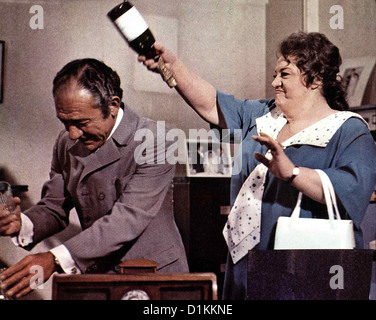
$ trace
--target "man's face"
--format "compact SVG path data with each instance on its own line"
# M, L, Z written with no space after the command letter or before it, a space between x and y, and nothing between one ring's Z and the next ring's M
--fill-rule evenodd
M118 109L118 104L111 105L110 108L111 112L108 118L104 118L101 109L95 107L95 100L90 92L84 89L80 88L73 82L58 90L54 97L56 109L57 117L64 125L69 134L70 139L75 140L79 139L89 151L94 151L95 150L104 144L109 136L114 126Z

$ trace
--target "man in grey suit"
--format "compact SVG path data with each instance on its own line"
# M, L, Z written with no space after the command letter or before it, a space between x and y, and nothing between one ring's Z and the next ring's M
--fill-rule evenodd
M29 255L0 275L1 280L9 295L19 297L31 291L30 282L30 268L35 265L42 266L45 281L56 271L68 273L110 273L119 262L129 259L150 259L158 262L158 272L189 272L184 248L174 220L172 208L172 183L174 167L165 156L169 144L164 138L164 133L156 122L140 117L122 103L122 91L118 75L109 67L96 59L82 59L69 62L54 78L53 92L57 116L66 128L57 139L54 149L49 180L43 185L42 198L36 205L21 213L19 199L15 199L17 205L16 214L9 215L5 208L0 209L0 235L10 236L17 245L29 249L42 240L64 229L69 222L69 212L75 207L83 230L61 245L47 252ZM154 139L140 139L144 134Z

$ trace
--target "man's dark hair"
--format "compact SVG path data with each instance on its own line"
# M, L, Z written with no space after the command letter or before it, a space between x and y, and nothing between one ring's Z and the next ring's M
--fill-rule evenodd
M337 110L348 110L348 105L346 98L346 92L341 82L341 78L338 76L339 70L342 60L338 48L328 40L326 36L320 33L312 33L298 32L292 34L283 41L280 45L280 53L285 59L294 62L304 76L307 88L317 80L322 82L322 93L330 107Z
M120 98L121 106L123 106L121 100L123 95L123 91L120 86L120 79L117 73L105 64L102 62L95 59L88 58L84 59L79 59L72 61L67 64L58 72L53 81L53 95L55 95L60 87L68 83L72 79L76 80L78 85L89 91L97 102L95 107L100 108L105 119L110 115L110 109L109 107L113 96L117 96Z

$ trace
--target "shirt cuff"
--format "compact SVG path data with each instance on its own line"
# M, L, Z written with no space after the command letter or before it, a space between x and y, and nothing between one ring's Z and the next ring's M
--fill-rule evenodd
M33 224L31 220L25 214L21 213L21 228L18 236L13 237L11 238L14 244L18 246L24 247L32 243L34 234L33 228Z
M55 256L64 272L68 274L81 274L80 270L77 266L70 253L68 249L62 244L50 250L51 253Z

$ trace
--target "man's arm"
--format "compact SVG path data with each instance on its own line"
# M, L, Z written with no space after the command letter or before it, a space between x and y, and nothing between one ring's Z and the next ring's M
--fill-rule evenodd
M15 198L16 208L16 214L6 216L0 211L0 234L13 237L14 241L27 249L31 249L35 244L49 236L61 230L67 225L69 218L69 212L72 207L64 191L64 184L62 175L57 158L57 149L58 139L55 145L54 150L50 176L50 180L44 184L42 195L42 200L36 205L25 211L26 216L23 216L23 221L27 224L21 227L21 218L20 199ZM51 252L45 252L27 256L16 264L10 267L0 275L2 281L1 286L5 290L11 286L13 287L6 293L10 296L21 297L31 291L30 280L35 275L30 273L30 268L36 265L42 267L44 279L44 281L48 280L52 273L56 271L56 267L54 257Z
M63 272L67 273L68 274L80 274L81 272L72 257L69 251L65 246L65 245L62 244L50 250L50 252L54 255L55 259L55 263L59 265Z
M24 211L24 214L33 222L33 243L29 245L28 249L31 249L35 245L41 241L63 230L69 223L69 216L70 212L73 207L73 202L69 194L66 190L64 181L62 165L59 160L59 152L61 153L65 152L64 142L63 139L69 139L63 136L66 132L64 129L60 134L54 146L50 174L50 179L43 185L41 199L37 204Z

